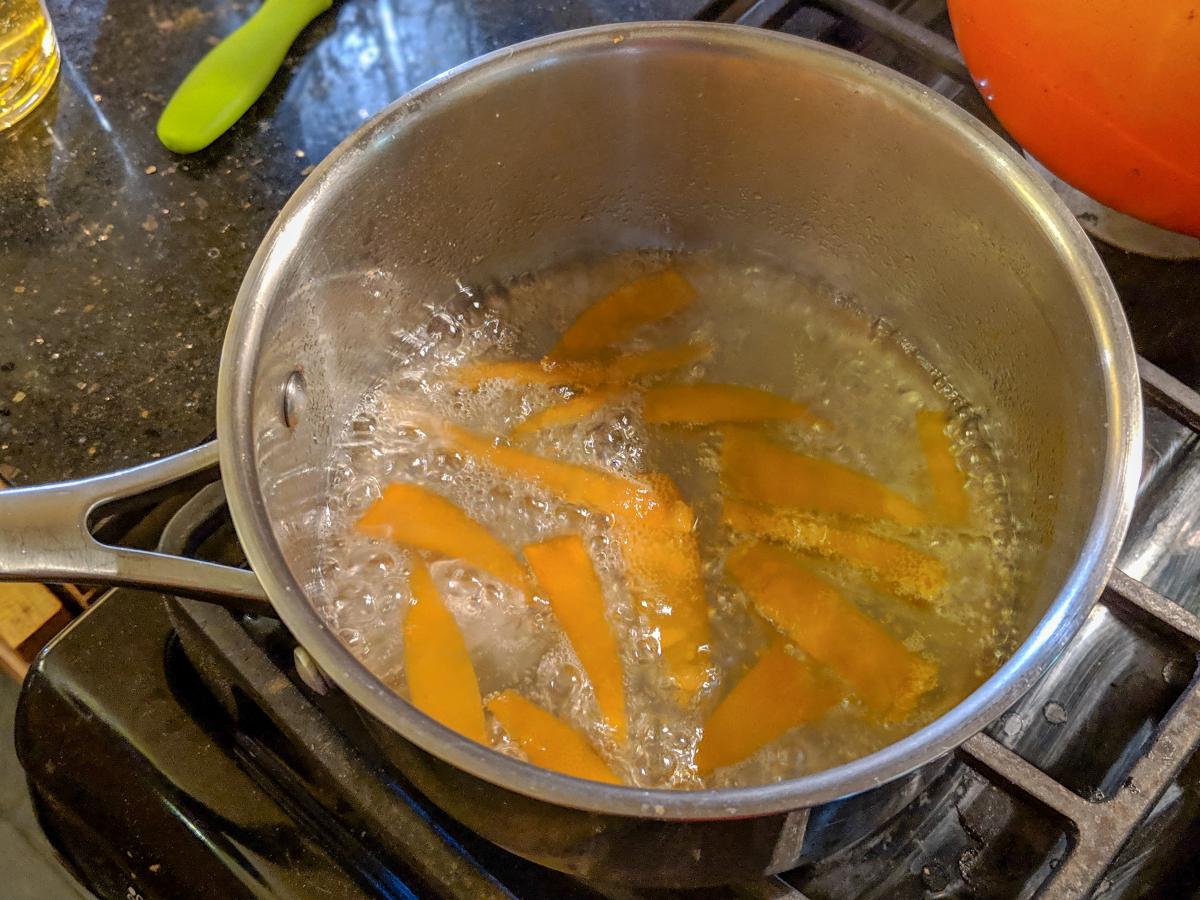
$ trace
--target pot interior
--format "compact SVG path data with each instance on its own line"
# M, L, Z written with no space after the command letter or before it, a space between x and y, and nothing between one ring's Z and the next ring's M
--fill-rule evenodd
M923 90L836 51L788 38L736 29L680 25L593 30L501 55L431 86L384 112L332 154L298 193L261 249L239 299L225 361L222 433L251 454L258 481L251 501L272 524L272 541L294 582L315 597L320 593L317 546L331 450L359 399L387 370L395 350L394 328L426 300L443 300L464 286L490 284L573 259L630 249L711 250L769 261L827 283L871 313L888 319L989 418L992 444L1009 472L1014 518L1037 537L1037 550L1025 565L1016 628L1027 636L1061 595L1081 557L1111 557L1115 516L1110 495L1125 469L1132 410L1129 339L1098 263L1030 174L978 127ZM282 417L284 385L295 371L302 372L307 398L293 428ZM278 565L259 552L256 571ZM333 672L355 666L346 656ZM1074 597L1075 613L1091 598Z

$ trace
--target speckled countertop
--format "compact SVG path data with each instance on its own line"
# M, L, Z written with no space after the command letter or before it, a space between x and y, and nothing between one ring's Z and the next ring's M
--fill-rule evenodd
M703 4L698 0L596 0L552 3L504 0L342 0L305 30L267 94L231 132L203 153L177 158L157 143L153 126L170 92L207 48L238 25L259 5L234 0L47 0L65 58L58 85L36 113L0 137L0 471L20 483L34 483L112 470L185 448L205 439L214 429L216 374L226 321L245 267L275 214L316 162L364 120L414 85L481 53L540 34L611 21L689 17Z
M153 125L170 92L207 48L242 22L258 3L226 0L48 0L65 58L53 95L27 120L0 136L0 473L25 484L112 470L172 452L204 440L214 429L216 375L224 327L244 269L278 209L315 163L364 120L415 84L474 56L527 37L606 21L691 17L705 4L697 0L341 0L302 35L268 93L231 132L202 154L175 158L157 143ZM1140 351L1195 386L1200 380L1200 262L1158 263L1100 247L1124 300Z

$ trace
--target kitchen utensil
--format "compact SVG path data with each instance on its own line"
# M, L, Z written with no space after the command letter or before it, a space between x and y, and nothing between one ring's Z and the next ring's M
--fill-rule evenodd
M157 135L164 146L177 153L193 153L209 145L233 125L259 97L273 78L295 38L316 16L330 8L333 0L265 0L261 8L246 22L209 51L183 80L163 110L157 125Z
M1135 356L1116 294L1087 238L1048 186L995 135L940 96L871 62L800 39L738 27L688 23L603 26L539 39L477 59L415 90L366 124L323 161L289 201L251 263L230 320L218 387L218 442L126 472L67 484L10 491L0 498L0 577L154 585L192 596L220 596L236 608L277 613L332 682L357 702L394 762L430 798L486 837L522 855L588 877L642 884L711 884L779 871L854 840L919 790L942 755L991 722L1029 688L1078 629L1107 578L1128 520L1140 467L1141 403ZM489 751L425 717L375 676L342 644L310 600L318 591L319 508L332 449L357 402L392 360L389 312L573 258L637 247L717 249L770 260L824 280L906 333L971 401L986 408L1004 465L1025 467L1011 495L1016 518L1040 538L1042 550L1028 570L1015 623L1026 636L1018 651L980 688L929 726L853 763L783 782L749 788L676 792L583 782ZM254 573L96 544L86 524L103 503L188 478L213 478L218 457L233 519Z

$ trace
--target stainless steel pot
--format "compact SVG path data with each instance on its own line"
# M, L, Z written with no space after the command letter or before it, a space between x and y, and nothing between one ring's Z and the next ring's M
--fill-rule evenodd
M186 595L223 595L242 608L274 610L334 682L361 707L401 768L438 804L494 841L522 855L581 875L648 884L708 884L778 871L851 840L921 784L941 756L992 721L1030 687L1078 628L1106 579L1127 524L1140 463L1141 407L1134 352L1116 295L1094 251L1063 205L1022 160L985 128L931 91L860 58L799 39L737 27L680 23L609 26L553 36L494 53L448 73L400 100L346 140L299 188L262 244L242 285L226 338L217 399L220 467L235 524L255 574L98 545L87 524L99 503L213 469L218 451L211 445L115 476L5 493L0 499L0 577L155 585ZM772 259L823 279L895 323L971 399L988 410L1003 463L1030 475L1013 481L1015 514L1041 541L1042 551L1026 571L1018 622L1027 637L1014 657L972 695L928 727L870 756L828 771L762 787L686 792L633 789L574 780L491 752L427 719L371 674L339 641L307 599L318 585L311 499L324 493L331 448L359 397L390 364L390 322L427 298L446 298L462 284L497 281L571 257L636 247L714 248Z

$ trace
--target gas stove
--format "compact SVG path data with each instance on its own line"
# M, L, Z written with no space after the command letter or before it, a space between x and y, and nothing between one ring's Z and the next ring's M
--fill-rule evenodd
M18 717L18 746L43 828L78 879L101 897L400 896L635 897L635 892L581 882L516 858L462 828L430 805L387 764L354 709L275 619L236 616L215 606L136 591L114 590L44 652L26 684ZM1200 397L1147 363L1144 378L1151 407L1138 518L1120 564L1181 604L1119 572L1068 652L1022 702L948 758L922 792L879 832L814 866L704 896L846 898L894 896L1083 897L1181 897L1200 892L1200 865L1189 851L1200 830L1200 682L1196 669L1200 621L1186 609L1200 605L1193 546L1200 531ZM183 500L163 531L159 547L229 564L242 562L219 483Z
M278 622L150 593L111 590L41 655L25 684L17 724L18 748L40 821L65 863L82 883L101 897L639 897L642 893L572 879L510 855L446 818L388 765L352 707ZM1067 652L1019 704L936 766L919 793L876 833L813 865L759 882L703 892L703 896L834 899L876 897L1180 897L1200 894L1200 863L1192 849L1200 839L1200 617L1200 396L1145 361L1142 368L1147 404L1146 461L1134 523L1110 585ZM924 0L883 5L867 0L713 0L697 18L739 22L825 40L895 66L994 125L950 39L942 1ZM1101 242L1100 249L1127 304L1140 350L1195 384L1197 348L1180 338L1153 297L1200 287L1198 265L1133 256ZM236 565L243 561L216 484L157 506L150 518L168 521L157 543L164 549Z

